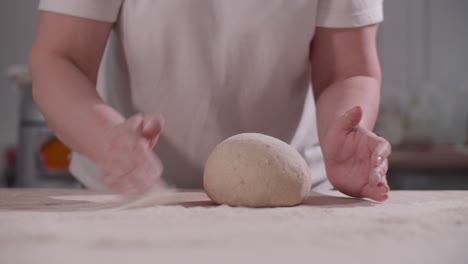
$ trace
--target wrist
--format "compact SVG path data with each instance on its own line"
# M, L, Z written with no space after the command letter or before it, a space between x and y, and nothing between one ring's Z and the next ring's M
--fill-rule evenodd
M90 146L89 150L86 156L98 163L102 162L106 158L108 150L111 144L115 137L115 131L117 127L125 122L125 119L113 109L106 105L95 107L90 114L96 117L94 121L95 125L94 129L90 129L88 135L87 141Z

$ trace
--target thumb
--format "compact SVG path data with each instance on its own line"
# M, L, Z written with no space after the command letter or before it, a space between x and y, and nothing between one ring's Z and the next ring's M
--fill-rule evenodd
M355 129L359 124L362 118L363 112L362 113L362 108L360 106L356 106L349 110L343 115L338 119L336 124L337 126L337 130L347 133L348 133Z
M153 114L151 115L145 116L143 119L143 124L141 132L142 132L142 136L146 138L149 142L150 148L154 148L161 133L163 129L164 124L164 120L162 116L158 114Z

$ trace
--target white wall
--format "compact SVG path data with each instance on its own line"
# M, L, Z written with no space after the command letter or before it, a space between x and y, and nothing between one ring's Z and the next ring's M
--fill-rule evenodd
M396 138L401 131L396 128L401 124L403 128L403 141L431 143L458 143L463 142L468 121L468 14L468 1L462 0L386 0L385 5L385 21L381 27L381 33L379 37L379 49L383 71L383 118L380 129L381 134L387 137Z
M468 39L468 1L464 0L455 0L445 1L431 0L428 9L428 36L427 57L426 63L427 67L427 77L433 85L435 92L433 92L435 99L433 100L432 109L438 109L432 112L436 115L437 124L434 134L436 141L452 140L461 142L468 131Z
M38 1L32 0L2 0L0 3L0 154L2 154L4 147L15 142L16 136L17 106L18 108L19 92L11 88L9 83L4 77L4 73L6 69L10 64L27 63L28 54L34 36L36 25L36 21L38 17L37 8ZM3 156L0 156L0 171L3 166Z

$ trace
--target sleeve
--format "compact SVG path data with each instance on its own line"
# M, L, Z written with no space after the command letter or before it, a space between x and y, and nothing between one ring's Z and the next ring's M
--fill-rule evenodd
M117 20L121 5L123 0L40 0L39 6L39 10L44 11L48 11L67 15L76 16L96 20L108 22L114 22Z
M319 0L317 12L317 26L321 27L336 28L345 28L360 27L383 22L383 0Z

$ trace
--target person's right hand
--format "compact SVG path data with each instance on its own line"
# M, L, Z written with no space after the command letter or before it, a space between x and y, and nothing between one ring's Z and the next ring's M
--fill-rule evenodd
M152 151L155 146L163 128L164 122L161 116L157 114L144 116L139 113L124 122L112 128L106 143L105 156L99 163L101 170L101 175L104 182L112 191L129 196L133 196L147 192L150 189L158 185L165 185L161 177L163 169L162 163Z

